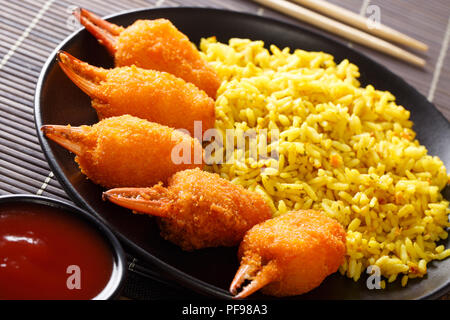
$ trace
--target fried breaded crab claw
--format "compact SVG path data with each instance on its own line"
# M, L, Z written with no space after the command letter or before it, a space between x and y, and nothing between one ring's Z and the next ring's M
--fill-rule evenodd
M110 190L104 193L104 198L114 203L139 213L151 215L156 217L163 237L188 251L201 248L223 246L237 246L244 236L245 232L255 225L271 217L271 210L264 200L259 194L235 185L217 175L196 169L177 172L169 179L167 188L159 184L149 188L120 188Z
M144 20L138 20L126 29L106 21L85 9L74 10L74 15L79 19L81 23L115 58L116 66L128 66L135 65L142 68L164 71L172 74L194 84L199 88L205 91L210 97L215 98L217 90L220 85L220 80L216 72L202 57L197 49L190 41L187 36L182 33L167 19Z
M92 107L96 109L99 119L128 114L144 119L178 129L187 129L192 136L196 133L194 129L196 120L199 127L198 134L203 133L214 126L215 116L214 100L207 96L204 92L193 85L169 73L142 69L134 66L109 69L98 68L81 61L65 52L59 52L57 56L60 66L67 76L83 91L92 98Z
M167 181L175 172L198 167L202 167L202 157L203 151L199 142L188 135L177 130L128 115L105 119L94 125L77 127L57 125L46 125L41 128L46 137L54 141L75 154L75 160L84 174L95 183L109 188L129 186L142 187L155 184L161 181ZM187 157L183 157L182 152L186 152Z
M238 255L241 260L241 264L230 286L230 293L236 298L245 298L260 289L265 294L279 297L297 295L305 293L320 285L327 276L337 271L339 267L343 262L346 250L345 241L345 231L339 223L320 212L312 210L305 210L301 211L292 211L256 225L248 231L239 247Z

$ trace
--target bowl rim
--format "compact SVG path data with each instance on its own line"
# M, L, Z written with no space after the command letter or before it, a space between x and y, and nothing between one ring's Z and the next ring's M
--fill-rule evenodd
M91 226L93 230L101 236L107 243L113 259L113 268L109 279L103 290L90 300L113 300L119 297L125 282L126 274L126 260L124 251L119 241L110 228L90 213L78 207L66 202L48 197L36 195L22 194L15 194L13 195L6 195L0 196L0 209L3 204L26 203L37 204L41 206L59 209L75 215L77 219L80 219Z
M391 71L385 66L363 53L337 41L325 34L321 34L314 29L309 29L272 17L261 16L246 12L240 12L233 10L208 7L179 6L177 7L144 7L121 11L101 17L106 20L123 16L147 11L151 12L164 11L200 11L230 14L272 23L293 30L298 30L317 38L328 41L338 48L343 48L366 60L381 70L398 79L405 87L418 93L420 98L433 107L433 112L437 112L438 116L450 123L436 107L400 76ZM44 83L50 70L50 66L56 61L56 53L75 40L80 33L85 32L85 28L81 27L70 34L52 51L42 68L36 86L34 104L34 118L38 139L51 170L69 196L76 204L90 212L98 219L108 226L108 222L88 204L82 197L78 196L77 192L63 172L52 152L49 144L40 129L42 125L41 111L41 94ZM202 294L206 294L212 297L231 300L232 296L225 290L192 276L152 255L116 230L111 228L113 232L128 248L158 269L162 275L181 284L186 287ZM450 291L450 279L445 285L417 298L418 300L436 299Z

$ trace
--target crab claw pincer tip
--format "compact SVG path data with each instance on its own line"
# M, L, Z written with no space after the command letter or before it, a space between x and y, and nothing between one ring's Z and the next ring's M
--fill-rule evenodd
M92 98L95 99L105 100L106 98L99 89L101 81L105 81L108 70L92 66L74 57L68 53L63 51L59 51L56 56L58 62L61 68L64 72L72 81L78 87Z
M123 30L123 28L114 24L110 23L89 11L83 8L79 8L72 13L88 31L103 45L107 48L111 55L114 55L116 51L116 46L117 38Z
M167 190L163 187L157 185L152 188L116 188L104 192L102 198L118 205L132 210L138 212L145 213L150 215L163 217L166 216L170 206L170 202L166 197Z
M43 125L41 129L45 136L50 139L72 152L79 156L83 154L85 148L83 140L84 135L83 130L79 127L75 127L59 125Z

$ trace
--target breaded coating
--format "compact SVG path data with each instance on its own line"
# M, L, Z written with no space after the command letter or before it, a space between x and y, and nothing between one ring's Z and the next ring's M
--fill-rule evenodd
M134 64L145 69L151 69L168 72L196 85L198 87L206 92L210 97L215 98L218 89L220 85L220 79L215 71L201 56L197 49L189 40L187 36L182 33L167 19L158 19L154 20L138 20L132 25L121 32L117 40L116 48L115 61L117 66L128 66Z
M261 222L271 217L271 210L264 200L258 193L247 190L240 186L237 186L215 174L197 169L176 172L169 180L167 188L159 184L151 188L122 188L110 190L104 194L105 198L117 204L134 210L134 211L157 216L161 234L164 238L178 245L184 250L191 250L209 247L226 246L237 246L242 239L246 231L256 224Z
M202 147L198 141L177 130L128 115L108 118L92 126L83 126L79 127L46 125L42 129L46 136L76 154L75 160L84 174L95 183L110 188L128 186L142 187L155 184L161 181L166 181L176 172L182 170L202 167ZM178 159L178 151L183 152L183 150L190 154L183 160ZM174 164L172 152L176 155ZM179 162L189 162L188 164Z
M313 210L303 210L301 211L292 211L257 225L248 231L240 245L238 255L241 260L241 265L230 287L230 292L234 295L247 278L251 281L235 298L242 298L247 296L261 288L264 294L281 297L303 294L319 286L327 276L337 271L339 267L343 262L346 250L345 241L346 233L342 226L335 220L328 217L323 213Z
M109 70L95 67L81 61L64 52L58 53L59 63L63 70L75 84L92 98L92 106L96 109L99 119L127 114L178 129L187 129L192 136L201 134L214 126L215 118L215 103L206 93L195 86L169 73L152 70L147 70L133 66L110 69ZM194 133L195 120L202 126Z
M104 45L115 58L116 66L128 66L135 65L142 68L167 72L194 84L199 88L205 91L210 97L215 98L217 90L220 85L220 80L216 72L202 57L197 49L190 41L187 36L182 33L167 19L144 20L138 20L128 27L124 28L108 22L82 8L79 12L75 11L74 13L85 27L90 32Z

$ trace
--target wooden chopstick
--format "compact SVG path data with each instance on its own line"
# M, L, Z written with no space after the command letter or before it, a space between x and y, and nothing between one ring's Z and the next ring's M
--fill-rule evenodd
M326 17L313 11L306 9L295 4L284 0L253 0L253 1L283 13L327 31L352 41L379 51L397 58L404 61L420 67L424 67L426 63L425 60L409 52L386 41L369 34Z
M428 51L428 46L424 43L410 37L391 28L381 24L378 25L374 28L370 28L370 20L367 18L348 10L323 0L291 0L293 1L341 21L347 25L351 25L368 33L370 33L390 41L422 51Z

